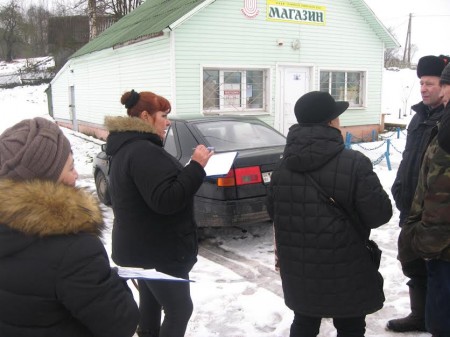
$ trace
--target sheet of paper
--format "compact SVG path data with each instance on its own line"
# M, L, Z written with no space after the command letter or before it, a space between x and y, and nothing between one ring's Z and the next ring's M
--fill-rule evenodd
M189 282L193 282L193 281L175 277L159 272L154 269L147 269L127 267L123 267L117 266L119 276L126 279L148 279L163 280L174 281Z
M236 150L232 152L218 153L213 155L209 160L207 164L204 168L207 176L226 176L229 171L238 153Z

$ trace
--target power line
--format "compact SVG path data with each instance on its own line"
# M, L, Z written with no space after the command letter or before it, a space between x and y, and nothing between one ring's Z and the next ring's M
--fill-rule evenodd
M450 14L422 14L416 15L418 14L413 14L414 17L450 17Z

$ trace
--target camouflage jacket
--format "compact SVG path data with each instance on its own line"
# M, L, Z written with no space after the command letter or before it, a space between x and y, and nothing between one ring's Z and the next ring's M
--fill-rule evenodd
M441 259L446 261L450 261L450 154L440 147L438 141L438 137L434 137L430 143L423 159L418 184L411 208L410 214L406 222L402 227L401 233L399 239L399 260L405 262L411 261L420 257L427 259ZM450 132L446 128L445 132Z

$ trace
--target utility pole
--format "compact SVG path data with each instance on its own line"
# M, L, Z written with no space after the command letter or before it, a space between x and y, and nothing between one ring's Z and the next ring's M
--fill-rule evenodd
M409 67L411 63L411 31L412 17L412 13L410 13L409 16L408 28L406 38L404 50L403 61L404 65L405 64Z

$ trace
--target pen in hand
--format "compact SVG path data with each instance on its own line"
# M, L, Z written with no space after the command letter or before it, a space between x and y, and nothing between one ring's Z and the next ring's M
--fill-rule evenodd
M202 167L205 167L209 159L214 153L214 148L210 147L208 148L205 146L200 144L195 148L193 153L191 157L191 160L197 161Z
M209 149L210 152L215 150L215 148L213 147L206 147L208 151ZM196 148L195 147L191 149L193 150L194 152Z

